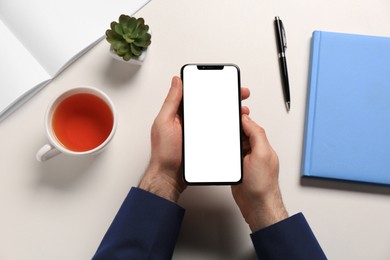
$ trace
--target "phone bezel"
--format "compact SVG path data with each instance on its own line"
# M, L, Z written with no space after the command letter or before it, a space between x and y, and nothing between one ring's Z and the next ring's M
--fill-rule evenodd
M243 140L242 136L243 136L242 124L241 97L241 80L240 71L239 67L235 64L231 63L211 64L198 64L190 63L182 66L180 72L181 77L183 86L183 96L180 108L180 111L182 122L182 174L184 182L188 185L233 185L238 184L242 182L243 174L243 153L242 148L243 144ZM240 143L240 177L238 181L228 182L223 181L217 182L191 182L186 179L185 170L185 134L184 127L185 121L184 108L185 82L184 73L184 69L188 66L196 66L200 70L218 70L222 69L226 66L232 66L236 68L237 74L237 78L238 80L237 85L238 95L239 129L240 137L239 135Z

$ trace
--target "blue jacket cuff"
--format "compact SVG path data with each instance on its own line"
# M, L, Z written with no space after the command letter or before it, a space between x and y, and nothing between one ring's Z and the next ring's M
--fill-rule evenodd
M286 219L251 234L251 238L259 259L308 259L314 260L319 259L327 259L312 231L305 218L301 212Z
M172 257L174 248L179 234L185 210L177 204L138 188L133 187L130 191L123 203L102 241L93 259L169 259Z

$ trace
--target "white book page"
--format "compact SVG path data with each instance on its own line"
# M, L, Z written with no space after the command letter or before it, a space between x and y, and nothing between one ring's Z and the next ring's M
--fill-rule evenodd
M151 0L65 0L61 1L45 0L1 0L0 7L0 18L16 36L49 74L53 77L59 72L64 65L76 55L87 47L105 34L106 29L108 29L111 21L117 20L120 14L125 14L132 15Z
M0 19L0 33L2 41L1 40L0 57L0 114L5 110L17 99L31 89L50 78L50 76L25 48L5 25Z

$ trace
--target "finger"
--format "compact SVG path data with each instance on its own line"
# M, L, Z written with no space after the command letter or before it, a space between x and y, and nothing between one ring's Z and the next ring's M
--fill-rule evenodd
M250 113L250 109L246 106L242 106L241 111L241 112L244 116L245 113L245 115L249 115Z
M175 118L181 103L182 95L182 82L180 78L176 76L175 75L172 79L171 83L171 87L166 98L160 111L159 115L164 117L166 118L170 118L174 119Z
M249 88L243 87L241 89L241 99L244 100L248 98L249 98L250 94L250 92Z
M250 147L249 141L247 137L245 136L243 136L242 147L242 151L244 155L248 154L250 151L251 150Z
M258 125L253 121L252 121L248 115L243 115L242 118L242 125L244 133L245 133L249 140L250 145L253 151L256 147L260 147L258 148L264 147L268 145L268 141L264 129Z

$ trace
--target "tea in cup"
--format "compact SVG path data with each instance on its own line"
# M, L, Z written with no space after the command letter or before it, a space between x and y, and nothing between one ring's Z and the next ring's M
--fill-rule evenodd
M49 105L45 118L45 127L47 135L49 139L49 144L44 145L38 152L36 156L38 161L45 161L61 153L72 155L85 155L96 154L106 147L112 138L115 132L117 122L114 105L107 95L98 89L90 87L81 87L68 90L59 96Z

